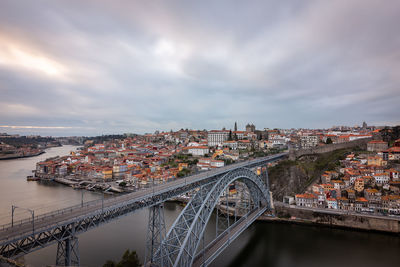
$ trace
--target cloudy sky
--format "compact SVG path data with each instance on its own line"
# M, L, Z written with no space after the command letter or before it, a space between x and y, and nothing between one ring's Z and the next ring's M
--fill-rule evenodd
M400 124L400 0L270 1L151 1L93 0L77 1L1 0L0 5L0 132L14 132L59 135L90 135L131 132L141 133L183 128L208 129L232 128L235 120L242 129L247 122L252 122L260 129L265 127L298 128L321 128L336 125L356 125L365 120L370 124Z

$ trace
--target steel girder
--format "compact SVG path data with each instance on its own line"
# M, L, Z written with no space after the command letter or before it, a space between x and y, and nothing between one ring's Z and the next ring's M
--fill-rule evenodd
M247 186L253 199L254 203L265 205L269 207L269 199L267 199L268 189L266 184L252 170L245 168L240 168L227 173L218 180L212 183L202 186L190 202L189 202L171 227L161 245L161 249L157 252L154 258L156 263L160 266L191 266L201 239L208 221L217 203L219 198L225 189L233 182L240 178Z
M251 210L234 223L231 227L225 230L224 232L211 242L201 251L196 255L193 261L193 266L203 266L201 267L207 266L227 247L245 230L260 216L267 210L267 207L259 207ZM218 242L223 239L227 240L220 246L218 246ZM212 253L205 258L203 254L209 254L210 250ZM215 245L217 249L212 251ZM236 231L230 231L231 228Z
M12 258L20 255L29 253L57 242L61 242L71 236L67 229L75 228L75 235L79 234L102 224L126 215L140 209L156 205L200 187L210 189L209 184L214 184L230 171L236 172L244 167L253 167L262 165L268 162L272 162L285 157L287 153L283 153L275 155L234 164L205 173L187 177L187 184L185 179L181 179L182 183L172 185L164 189L160 189L148 190L142 197L133 197L129 194L104 201L104 208L96 201L92 201L82 206L85 213L77 216L71 216L66 219L52 221L59 216L61 216L61 211L53 212L35 217L35 227L34 231L26 232L19 234L12 234L12 229L32 224L31 220L24 220L22 224L13 228L8 225L2 227L3 231L6 235L0 242L0 255ZM75 212L81 208L81 205L63 209L64 216L69 212ZM36 228L37 220L42 223L41 227ZM97 206L101 207L95 210L89 208ZM47 224L43 226L43 221ZM88 209L87 213L85 208Z
M105 208L96 212L72 219L56 225L51 225L47 228L43 229L35 229L34 233L27 234L23 236L15 238L0 244L0 255L5 257L12 258L19 256L21 254L26 254L45 247L54 243L62 241L70 235L69 233L65 233L65 229L71 229L75 226L75 234L79 234L87 231L100 225L127 215L141 209L159 204L164 202L167 200L193 190L203 184L219 178L218 177L213 177L175 189L168 192L164 192L159 194L149 195L143 198L137 199L131 201L123 202L109 208Z
M145 255L145 262L154 262L153 258L156 252L160 247L161 243L164 238L166 233L163 204L159 204L150 208L149 213L148 227L146 244Z
M56 262L56 266L79 266L80 264L79 246L79 242L77 237L73 235L60 242L58 242L57 253Z

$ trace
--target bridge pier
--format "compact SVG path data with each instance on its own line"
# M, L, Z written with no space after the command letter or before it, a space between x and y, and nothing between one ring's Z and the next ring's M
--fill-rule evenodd
M59 241L56 261L57 265L80 265L77 234L81 233L140 209L151 207L149 216L148 235L146 253L146 263L156 262L160 266L190 266L203 239L205 228L213 213L214 209L218 204L219 198L230 184L238 180L246 186L249 192L243 196L252 200L236 203L239 209L250 209L261 204L261 208L255 210L250 217L238 215L239 220L234 219L233 211L230 221L224 220L231 227L238 227L236 232L232 233L233 228L228 230L232 235L223 235L229 239L217 244L216 251L205 251L211 256L209 263L214 256L219 254L226 245L259 216L268 209L266 204L273 206L272 198L267 196L269 190L267 181L254 173L254 168L284 158L288 153L282 153L276 155L251 160L234 164L174 181L167 184L159 185L136 192L117 197L111 201L95 201L89 205L81 205L40 215L41 219L35 221L35 229L32 233L32 220L26 219L17 224L6 225L0 226L0 255L9 258L15 258ZM162 206L152 206L170 199L195 190L197 191L176 220L166 236ZM239 228L238 223L242 223Z
M64 230L65 232L69 232L69 235L64 239L59 241L58 244L57 249L56 266L80 266L80 265L79 242L77 237L75 235L75 228L74 224L72 224L70 229L65 228Z
M272 196L271 198L270 189L269 178L267 169L266 166L264 170L264 168L262 168L261 175L262 179L267 186L268 189L266 193L266 205L268 210L269 210L273 209Z
M149 211L149 216L147 234L146 246L145 255L145 265L150 263L154 263L155 252L160 249L161 243L166 235L163 204L159 204L151 207Z
M58 241L57 253L56 266L80 266L79 245L78 238L74 236L73 237L69 237L63 241L59 242Z

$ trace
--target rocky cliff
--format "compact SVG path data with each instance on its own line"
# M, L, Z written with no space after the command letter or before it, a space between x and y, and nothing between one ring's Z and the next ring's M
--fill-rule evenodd
M328 170L335 170L339 165L339 160L344 159L345 155L351 152L353 149L348 148L346 149L341 149L322 154L302 156L300 159L294 160L286 160L282 161L275 166L268 169L271 191L272 191L274 200L282 201L283 196L288 195L292 195L302 193L315 182L319 181L320 178L323 173Z

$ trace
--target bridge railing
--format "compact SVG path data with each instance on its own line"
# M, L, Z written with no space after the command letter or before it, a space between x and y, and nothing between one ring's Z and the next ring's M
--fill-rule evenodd
M34 221L37 222L62 214L71 213L77 210L90 207L98 205L102 203L107 204L111 201L115 201L117 199L121 200L121 203L125 202L130 200L139 201L148 197L156 193L161 194L180 187L183 185L188 184L195 183L207 178L220 175L232 170L254 164L260 163L274 158L278 159L288 154L286 152L278 154L237 163L226 166L209 171L203 172L168 181L160 185L155 185L142 191L149 190L148 194L138 198L131 198L129 194L124 195L109 199L100 199L94 200L80 204L75 205L61 209L41 214L34 217ZM32 223L32 217L27 217L29 218L14 221L13 225L11 222L0 226L1 230L4 231L8 230L15 226L21 225L27 223ZM173 183L175 181L176 185L172 187L159 190L154 190L160 186L165 185L165 183ZM118 204L114 205L118 207Z
M71 212L84 207L94 206L100 203L101 203L101 199L99 200L94 200L86 202L82 205L83 204L79 204L60 209L45 213L37 215L34 218L35 222L38 221L53 217L56 215L64 214L68 212ZM6 230L7 228L11 228L13 225L16 226L20 225L25 223L32 222L32 217L27 217L27 218L19 220L15 220L12 224L11 222L3 225L1 227L2 230Z

